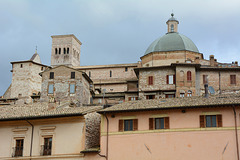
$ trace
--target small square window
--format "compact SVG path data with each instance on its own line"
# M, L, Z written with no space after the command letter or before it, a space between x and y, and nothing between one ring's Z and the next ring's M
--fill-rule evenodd
M133 120L124 120L124 131L133 131Z
M164 118L155 118L155 129L164 129Z
M74 94L75 92L75 84L70 84L70 94Z
M217 127L216 119L216 115L206 115L206 127Z

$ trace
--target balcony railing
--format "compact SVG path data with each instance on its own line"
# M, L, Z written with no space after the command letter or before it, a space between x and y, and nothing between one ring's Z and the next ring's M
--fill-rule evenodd
M51 151L52 147L49 145L41 145L41 149L40 154L42 156L47 155L51 155Z
M18 157L23 156L23 147L13 147L12 157Z

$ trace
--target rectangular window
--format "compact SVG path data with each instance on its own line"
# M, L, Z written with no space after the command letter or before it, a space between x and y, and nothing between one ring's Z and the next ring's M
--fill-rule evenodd
M175 75L167 75L166 78L166 84L175 84Z
M185 95L185 93L180 93L180 97L182 97L182 99Z
M71 79L75 79L75 72L71 72Z
M147 94L146 99L155 99L155 95L148 95Z
M74 94L75 92L75 84L70 84L70 94Z
M230 84L235 85L236 85L236 75L230 75Z
M138 130L138 119L130 119L128 120L119 120L119 132L126 131L134 131Z
M42 149L43 151L42 155L51 155L52 145L52 137L47 137L49 138L44 138L44 144Z
M203 84L207 84L208 82L208 75L203 75Z
M16 145L14 149L14 157L24 156L23 155L23 149L24 139L17 139L16 141Z
M175 98L175 94L166 94L165 97L168 98Z
M133 101L138 100L138 97L128 97L129 102L130 101Z
M217 127L216 120L216 115L207 115L206 118L206 127Z
M128 67L125 67L125 72L129 71L128 70Z
M110 71L110 77L112 77L112 71Z
M91 72L89 70L89 78L91 78Z
M200 126L201 128L212 127L222 127L222 115L200 115Z
M167 129L171 128L169 126L169 117L164 117L160 118L149 118L149 130L158 129Z
M149 76L148 79L148 85L153 85L153 76Z
M50 76L49 79L54 79L54 72L50 72Z
M48 94L53 94L54 90L54 85L53 84L49 84L48 89Z

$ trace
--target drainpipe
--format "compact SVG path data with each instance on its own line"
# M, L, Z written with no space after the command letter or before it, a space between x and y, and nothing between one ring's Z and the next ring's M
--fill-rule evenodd
M104 115L107 121L107 131L106 144L106 155L102 155L98 153L99 156L104 157L105 157L106 160L108 160L108 144L109 130L109 121L106 115L106 113L104 113Z
M31 140L30 153L30 157L32 157L32 151L33 139L34 127L32 123L30 123L26 118L27 123L31 125L32 127L32 131ZM30 160L31 160L31 159L30 158Z
M219 94L221 94L221 72L219 70Z
M233 107L234 116L235 124L235 131L236 141L237 155L237 159L240 160L239 157L239 150L238 137L237 125L237 121L235 107L233 104L232 108Z

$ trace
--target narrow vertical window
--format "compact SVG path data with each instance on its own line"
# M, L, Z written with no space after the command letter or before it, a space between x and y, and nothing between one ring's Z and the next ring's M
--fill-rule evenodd
M59 48L59 54L61 54L61 48Z
M128 67L125 67L125 72L129 71L128 70Z
M66 54L66 48L63 49L64 54Z
M54 90L54 85L53 84L49 84L48 89L48 94L53 94Z
M23 68L23 64L20 64L20 68Z
M41 71L43 71L44 67L41 67Z
M16 141L16 145L14 149L14 157L24 156L23 155L23 149L24 139L17 139Z
M50 72L50 76L49 79L54 79L54 72Z
M112 77L112 71L110 71L110 77Z
M230 75L230 84L235 85L236 85L236 75Z
M56 47L55 49L55 54L57 54L58 53L58 49Z
M89 70L89 78L91 78L91 72Z
M171 32L174 32L174 26L175 25L171 24Z
M70 94L74 94L75 92L75 84L70 84Z
M187 74L187 81L192 81L192 78L191 71L188 71Z
M51 155L52 145L52 137L47 137L49 138L44 138L44 143L43 148L42 151L43 149L43 154L41 155Z
M75 79L75 72L71 72L71 79Z
M148 79L148 85L153 85L153 76L149 76Z
M67 48L67 54L69 54L69 48Z

